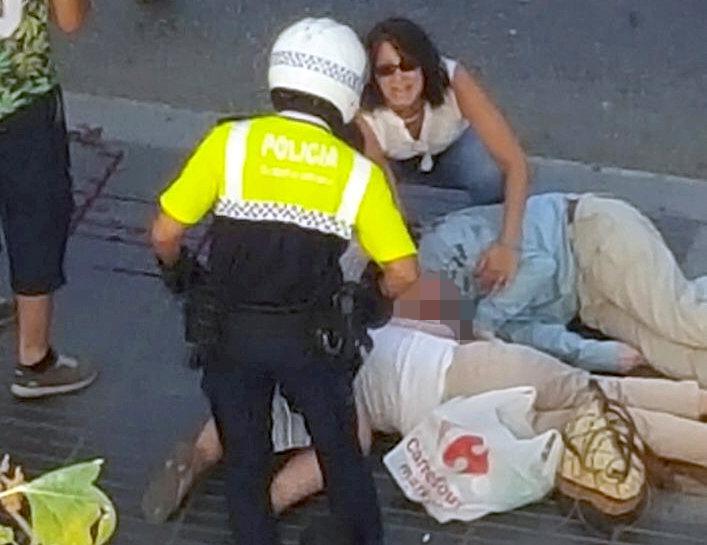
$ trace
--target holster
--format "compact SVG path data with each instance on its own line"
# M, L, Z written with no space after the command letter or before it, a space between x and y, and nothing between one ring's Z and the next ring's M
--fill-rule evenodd
M195 255L190 252L186 247L182 246L177 261L173 264L169 266L164 263L158 258L157 265L164 283L171 293L177 295L181 295L190 289L203 281L204 270L198 261Z
M345 282L339 290L332 296L330 305L327 309L315 314L315 339L317 349L350 367L351 372L355 374L363 361L363 351L370 352L374 344L368 333L368 328L382 327L392 316L392 302L384 298L378 288L377 278L373 273L363 276L361 282Z
M203 273L201 282L191 286L186 295L184 303L185 327L185 341L192 347L189 365L194 368L203 367L214 355L215 351L222 339L222 326L225 313L225 308L220 297L220 293L212 275L208 273Z
M394 309L394 301L383 294L380 288L380 280L383 273L379 266L373 262L369 262L361 277L356 298L356 305L361 315L361 319L368 329L376 329L384 326L392 317Z

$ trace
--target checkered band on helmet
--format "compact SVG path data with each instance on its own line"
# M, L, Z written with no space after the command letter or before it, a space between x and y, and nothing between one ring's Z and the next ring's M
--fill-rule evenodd
M257 221L273 221L293 224L305 229L315 230L324 234L332 234L349 241L352 236L352 227L333 215L323 213L319 211L309 210L297 205L285 204L262 201L237 201L222 197L213 211L216 215L238 220Z
M282 65L297 68L301 68L322 74L349 88L358 94L362 91L364 83L363 78L350 69L335 62L325 58L306 53L295 51L273 51L271 55L270 66L275 66Z

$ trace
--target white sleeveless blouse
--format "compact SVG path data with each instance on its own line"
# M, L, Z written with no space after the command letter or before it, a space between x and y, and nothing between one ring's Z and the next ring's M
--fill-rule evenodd
M422 155L420 170L429 172L433 166L432 156L442 152L458 139L468 126L468 122L463 116L459 108L453 88L450 85L445 94L444 103L434 108L426 101L424 105L424 114L420 134L417 140L411 136L402 119L387 107L379 107L370 112L362 111L362 116L371 128L386 156L394 160L403 160ZM442 58L451 82L458 62L448 58Z

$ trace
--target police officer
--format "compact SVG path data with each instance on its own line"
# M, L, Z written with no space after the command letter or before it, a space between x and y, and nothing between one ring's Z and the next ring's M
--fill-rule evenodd
M218 346L204 364L203 387L209 398L225 450L227 496L232 528L238 545L273 545L277 538L267 490L271 476L270 406L275 385L279 383L291 402L304 412L325 476L332 513L356 544L381 544L382 530L373 480L357 443L350 368L329 338L314 332L335 330L335 303L343 283L338 262L353 234L381 269L378 286L384 296L394 299L418 278L416 251L381 170L340 138L356 113L366 73L366 53L353 30L330 19L305 19L289 27L277 38L270 57L269 80L272 102L278 114L220 123L202 141L179 176L160 197L161 212L153 226L153 245L166 277L183 276L190 258L181 247L184 231L213 210L208 274L222 308L218 315Z

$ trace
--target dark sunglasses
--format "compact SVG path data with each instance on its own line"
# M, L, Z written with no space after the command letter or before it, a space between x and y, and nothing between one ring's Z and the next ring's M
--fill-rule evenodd
M411 59L402 58L400 62L397 64L388 63L375 66L374 71L375 75L379 77L385 77L392 76L398 68L403 72L410 72L420 68L420 64Z

